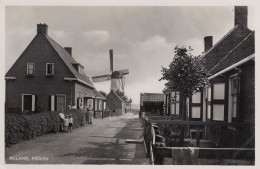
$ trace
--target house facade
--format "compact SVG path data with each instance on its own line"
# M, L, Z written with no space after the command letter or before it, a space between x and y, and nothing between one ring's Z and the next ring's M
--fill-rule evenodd
M94 90L95 97L94 102L94 117L97 118L102 118L103 114L106 109L106 99L101 93L96 90Z
M221 147L255 147L255 62L255 33L247 28L247 7L241 6L236 6L235 8L234 27L221 39L213 46L213 36L208 36L204 38L205 50L202 56L205 60L205 67L210 73L208 86L193 95L188 101L187 110L188 110L187 117L190 121L194 120L198 121L217 122L224 122L228 123L228 126L204 126L203 130L205 138L211 140ZM170 91L166 88L164 90L167 108L165 109L165 113L172 114L178 114L180 109L178 92Z
M37 24L37 34L6 74L5 78L6 82L6 100L5 104L7 112L36 111L39 109L43 109L49 111L55 111L64 110L70 107L84 108L88 104L92 104L92 108L94 106L93 102L87 100L95 98L94 86L84 72L84 67L72 57L72 48L68 47L64 48L48 36L48 25L44 24Z

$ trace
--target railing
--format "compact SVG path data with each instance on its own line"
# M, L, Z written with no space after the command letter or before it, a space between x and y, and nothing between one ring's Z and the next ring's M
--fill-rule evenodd
M255 158L254 154L255 150L254 148L220 148L212 147L208 148L200 147L200 130L201 126L218 126L222 127L225 126L229 126L230 124L226 122L213 122L191 121L183 121L178 118L169 116L168 117L164 116L152 116L148 117L143 115L142 120L144 135L144 139L147 150L147 156L150 156L152 164L162 164L163 158L166 157L171 157L175 156L176 158L177 164L194 164L198 163L198 158L215 158L248 159L253 159ZM176 144L177 146L170 147L165 144L162 138L158 133L160 133L162 129L169 126L173 127L174 126L179 126L180 133L181 133L179 138L180 144ZM184 132L189 126L196 126L196 147L189 147L192 145L184 145ZM191 152L197 152L192 155L188 154ZM182 157L181 158L181 153L187 155Z

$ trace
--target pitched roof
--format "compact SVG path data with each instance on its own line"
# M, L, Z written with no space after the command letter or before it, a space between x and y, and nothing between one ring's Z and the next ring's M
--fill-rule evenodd
M208 51L201 56L206 60L205 68L209 70L210 70L217 64L234 48L249 35L252 31L248 29L246 29L242 27L237 25L232 29L221 39Z
M114 94L120 101L124 102L124 100L113 90L111 91L110 92L106 97L106 98L109 97L110 94Z
M145 101L160 102L164 101L164 94L162 93L143 93L142 95L143 99L141 100Z
M78 64L72 56L61 46L55 41L47 35L45 35L46 38L53 48L61 58L72 73L78 81L83 81L85 83L89 86L93 88L94 88L93 84L92 83L88 77L84 74L83 75L77 72L78 71L74 68L73 64Z
M210 70L211 75L212 74L214 74L234 64L247 57L255 53L255 32L252 32L246 37L235 47L218 63Z
M93 90L95 95L95 96L101 98L102 99L106 99L102 94L95 89Z

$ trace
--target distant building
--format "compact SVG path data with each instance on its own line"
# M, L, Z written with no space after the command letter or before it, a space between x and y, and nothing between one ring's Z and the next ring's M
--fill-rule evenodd
M124 100L116 91L112 90L111 90L109 94L106 97L106 103L108 108L112 113L113 116L113 112L115 114L125 114L126 112L126 104Z
M44 24L37 24L37 34L21 55L6 74L5 78L6 82L6 111L10 112L31 111L35 111L40 108L51 111L65 110L69 107L85 108L90 104L94 107L94 99L96 95L94 91L94 86L84 72L84 67L72 57L72 47L66 47L64 48L48 36L48 25Z
M164 98L164 94L162 93L140 93L140 111L143 112L158 113L159 115L163 113Z

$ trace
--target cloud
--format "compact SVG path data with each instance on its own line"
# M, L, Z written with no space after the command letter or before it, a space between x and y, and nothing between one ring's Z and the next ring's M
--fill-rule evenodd
M110 35L108 31L100 30L91 30L93 31L89 31L83 32L83 36L89 41L91 41L91 42L96 44L103 43L107 42L110 38Z

